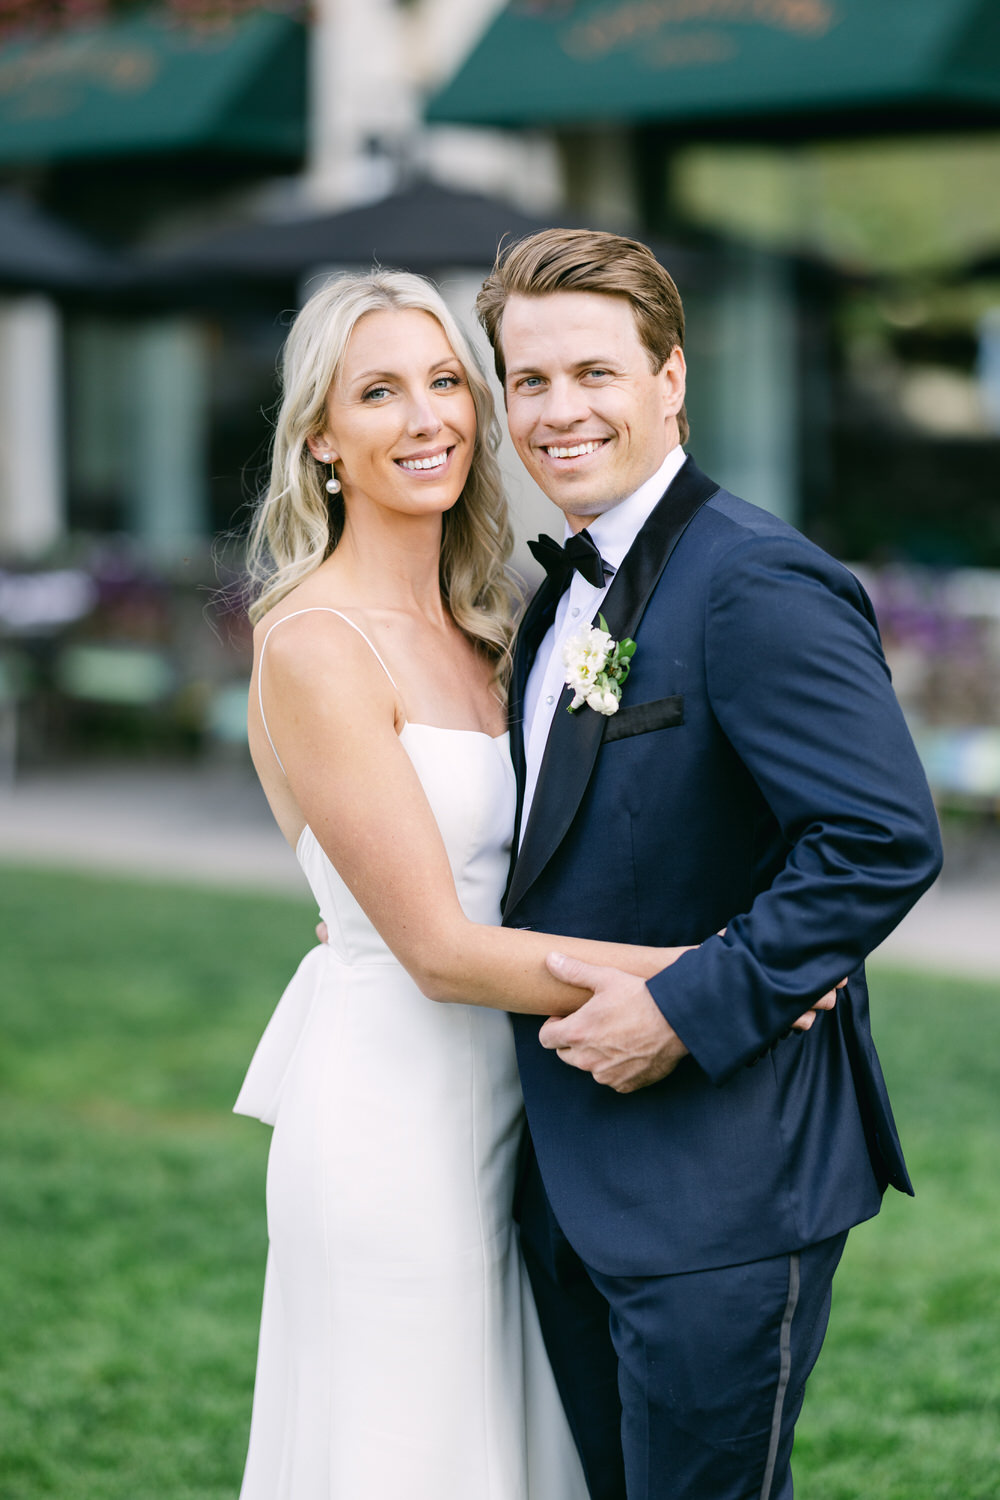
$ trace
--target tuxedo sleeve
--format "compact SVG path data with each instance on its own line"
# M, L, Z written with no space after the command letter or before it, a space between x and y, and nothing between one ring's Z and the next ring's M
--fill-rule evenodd
M772 811L788 847L784 866L747 912L733 917L724 936L711 938L648 982L653 998L703 1070L718 1084L764 1052L808 1005L856 969L896 925L938 874L941 858L938 823L923 771L893 692L870 603L854 575L802 538L757 536L742 540L715 567L707 594L705 627L706 679L710 709Z

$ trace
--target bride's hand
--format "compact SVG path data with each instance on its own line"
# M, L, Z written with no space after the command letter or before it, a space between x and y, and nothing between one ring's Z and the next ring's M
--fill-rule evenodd
M819 1012L833 1010L836 1005L839 991L847 985L849 979L845 978L837 983L835 988L822 996L812 1007L797 1018L792 1024L790 1030L806 1033L812 1028ZM717 936L724 936L726 931L725 927L718 932Z
M819 1012L833 1010L836 1005L839 992L846 986L848 981L845 977L835 988L824 995L807 1011L800 1015L792 1025L792 1030L803 1032L808 1032L813 1025Z

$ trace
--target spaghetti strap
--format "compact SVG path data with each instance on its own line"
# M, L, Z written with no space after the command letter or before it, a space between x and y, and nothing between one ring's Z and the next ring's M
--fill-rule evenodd
M354 621L337 609L325 606L313 606L295 611L274 622L269 628L263 640L258 665L258 701L262 723L269 743L276 760L284 775L285 769L276 749L269 730L263 705L262 688L262 673L265 650L271 634L278 626L286 621L308 613L325 612L333 614L340 618L359 634L369 647L397 694L398 688L379 652L366 634Z

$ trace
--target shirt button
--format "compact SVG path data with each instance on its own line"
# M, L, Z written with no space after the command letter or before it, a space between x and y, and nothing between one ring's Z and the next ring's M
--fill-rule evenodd
M552 705L555 700L554 695L549 694L546 698L546 705Z
M581 611L579 607L573 607L571 610L571 615L575 618L579 616Z

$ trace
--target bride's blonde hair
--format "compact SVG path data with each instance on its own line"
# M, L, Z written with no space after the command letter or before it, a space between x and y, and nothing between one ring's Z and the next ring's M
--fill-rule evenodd
M312 456L306 442L325 428L327 395L338 374L352 330L366 313L390 309L421 310L439 322L468 380L476 412L477 430L469 476L457 502L444 516L439 577L443 596L457 625L493 658L507 658L515 591L506 567L513 540L496 455L500 434L492 395L470 344L435 287L415 274L377 270L367 274L342 276L326 284L307 301L296 317L282 354L282 398L275 425L269 486L252 522L248 558L250 577L256 592L248 614L254 623L326 559L339 542L344 526L343 496L327 496L327 467Z

